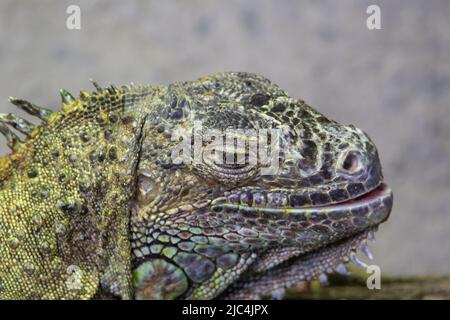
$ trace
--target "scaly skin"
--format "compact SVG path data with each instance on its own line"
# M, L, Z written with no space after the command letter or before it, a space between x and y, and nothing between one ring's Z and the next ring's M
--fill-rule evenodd
M326 118L301 100L293 99L277 86L261 76L245 73L215 73L192 82L177 83L167 86L100 88L91 93L82 91L78 100L62 89L63 109L55 113L12 97L13 103L44 121L38 127L14 115L0 115L0 128L14 152L0 160L0 299L87 299L91 298L186 299L234 298L255 299L271 294L279 298L284 289L297 281L318 279L325 281L327 272L346 272L342 264L351 260L358 262L353 253L360 247L366 252L366 237L389 216L392 205L392 193L382 182L381 168L375 146L364 132L352 126L344 126ZM207 129L223 130L230 129L258 129L284 128L280 137L280 167L268 176L261 172L263 166L219 165L207 150L208 140L198 147L204 161L176 164L171 156L179 144L179 132L193 132L203 135ZM26 134L28 138L22 143L6 124ZM74 270L78 285L73 285Z

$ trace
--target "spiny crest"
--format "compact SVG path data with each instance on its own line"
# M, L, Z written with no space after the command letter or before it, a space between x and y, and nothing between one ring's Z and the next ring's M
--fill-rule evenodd
M19 137L6 125L1 120L0 123L0 132L5 136L7 143L7 144L12 150L16 150L18 149L20 144L22 143Z
M70 104L74 102L75 102L75 98L66 90L64 89L60 89L60 93L62 100L63 103L66 104Z
M23 143L20 139L11 129L12 128L23 134L27 137L33 136L33 131L40 126L38 126L15 114L11 113L6 114L4 113L0 113L0 131L5 137L7 141L7 145L14 151L18 151ZM44 107L39 106L26 100L13 97L9 97L9 101L14 105L28 114L38 118L45 123L50 122L51 118L56 112ZM63 104L63 110L65 105L73 104L77 100L67 91L61 88L60 92Z
M0 131L5 137L7 141L7 144L13 151L17 151L23 143L17 135L12 131L10 127L11 127L24 134L28 137L28 136L32 135L33 130L38 126L22 118L17 115L11 113L7 114L0 113ZM49 109L42 107L36 105L26 100L20 99L14 97L10 97L9 100L10 102L22 110L31 115L37 117L47 123L51 116L54 112Z
M32 103L25 100L16 98L14 97L10 97L9 100L10 102L27 113L33 116L35 116L39 118L44 121L47 121L53 112L52 110L42 107L36 105Z
M17 107L30 115L38 118L43 121L44 125L58 119L63 115L60 113L68 113L80 108L84 108L88 106L85 102L89 101L92 97L96 97L104 95L115 95L137 93L143 91L145 87L141 86L135 86L133 83L129 86L124 85L119 88L113 85L102 87L91 78L90 80L96 90L92 92L85 90L81 90L78 99L65 89L61 89L60 93L62 101L62 108L60 112L56 112L44 107L37 105L26 100L10 96L9 101ZM12 113L4 114L0 112L0 133L4 135L7 141L7 145L16 152L23 143L17 135L12 131L10 127L29 137L33 136L35 129L40 127Z
M92 92L93 95L100 94L108 93L111 94L116 94L123 93L121 94L136 92L142 91L141 90L145 87L141 86L137 86L133 84L135 83L131 83L130 86L126 85L121 85L120 89L115 86L111 84L107 87L102 87L95 81L91 78L92 79L89 79L93 86L95 87L96 91Z

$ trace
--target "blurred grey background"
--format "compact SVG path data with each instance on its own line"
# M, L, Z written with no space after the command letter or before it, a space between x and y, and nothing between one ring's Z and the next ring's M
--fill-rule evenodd
M181 80L190 80L215 71L247 71L263 74L287 90L294 97L302 98L328 116L342 123L352 123L368 132L378 146L387 182L393 187L395 195L394 209L389 221L380 228L373 248L376 263L386 272L400 274L450 272L450 2L446 0L414 1L364 1L360 0L332 1L203 1L197 0L157 1L47 1L3 0L0 4L0 90L1 112L17 111L6 101L9 95L25 98L39 104L58 109L60 104L58 89L65 88L74 93L83 88L92 89L88 79L92 77L102 84L151 83L168 83ZM71 3L81 6L81 30L67 30L66 25L66 9ZM367 30L366 25L366 7L377 3L381 8L381 30ZM8 152L2 138L0 154L5 156Z

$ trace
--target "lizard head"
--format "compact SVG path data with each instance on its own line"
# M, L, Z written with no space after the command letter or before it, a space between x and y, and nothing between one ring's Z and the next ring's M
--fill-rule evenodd
M377 226L388 218L392 205L392 192L383 182L380 163L376 148L367 135L353 126L346 126L330 120L300 100L289 97L286 92L264 77L246 73L216 73L192 82L183 82L164 86L98 87L92 94L82 90L78 100L65 90L61 90L62 111L53 112L22 99L10 98L11 102L31 115L39 117L44 122L37 126L13 114L0 114L0 129L14 153L0 159L0 222L7 227L0 229L0 276L5 279L5 288L0 291L0 297L56 298L129 297L157 299L190 298L252 298L287 287L300 280L326 279L326 273L345 270L342 263L350 259L363 266L354 253L359 247L368 255L366 239ZM68 284L66 274L79 267L79 289ZM9 126L27 135L22 142Z
M167 240L176 250L170 254L182 251L178 243L193 243L184 247L215 262L211 269L218 268L214 249L222 238L220 254L228 258L236 253L241 256L250 252L256 256L254 264L246 269L263 275L283 263L294 263L300 259L316 254L316 266L304 273L304 279L314 279L327 270L334 269L350 259L362 264L354 254L359 245L367 253L366 238L377 226L388 218L392 205L392 192L383 182L381 167L376 147L366 133L351 125L342 125L329 119L300 100L289 97L286 92L265 78L247 73L221 73L207 76L195 82L180 83L169 87L158 110L146 127L139 167L138 190L132 218L136 227L136 239L155 230L152 226L170 222L162 233L168 234ZM174 259L193 282L199 281L194 274L206 277L208 270L193 270ZM137 266L147 260L146 254L137 248ZM161 244L161 229L151 242ZM204 244L199 244L198 234L206 239ZM173 232L175 240L170 239L170 229L178 229Z

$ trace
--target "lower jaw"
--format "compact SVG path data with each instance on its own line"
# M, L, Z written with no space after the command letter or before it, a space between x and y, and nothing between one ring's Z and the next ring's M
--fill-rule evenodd
M244 276L241 281L233 285L221 297L225 299L247 299L250 297L258 299L272 294L272 298L282 298L285 289L292 286L300 281L307 281L318 280L324 285L328 283L328 279L327 274L338 273L346 275L351 274L346 270L345 263L352 262L360 267L367 268L366 264L356 257L356 253L360 250L371 259L371 254L367 246L368 240L374 240L374 234L377 227L372 227L349 238L343 239L330 245L313 252L307 253L291 259L265 272L258 275L253 275L247 278Z
M334 273L349 274L344 265L350 261L363 268L367 268L366 264L357 257L357 252L360 250L372 260L372 255L369 251L367 241L373 239L379 224L385 221L389 216L392 206L392 191L385 184L380 184L377 188L355 199L332 205L313 208L296 208L285 212L290 219L297 219L315 213L321 212L327 215L332 211L341 218L348 214L353 223L358 216L364 223L360 225L353 225L352 230L347 229L343 238L338 237L320 247L294 257L262 273L244 275L239 282L235 283L222 294L220 298L229 299L257 299L265 297L271 293L273 298L282 298L285 289L300 281L306 281L319 280L323 285L328 282L327 274Z

